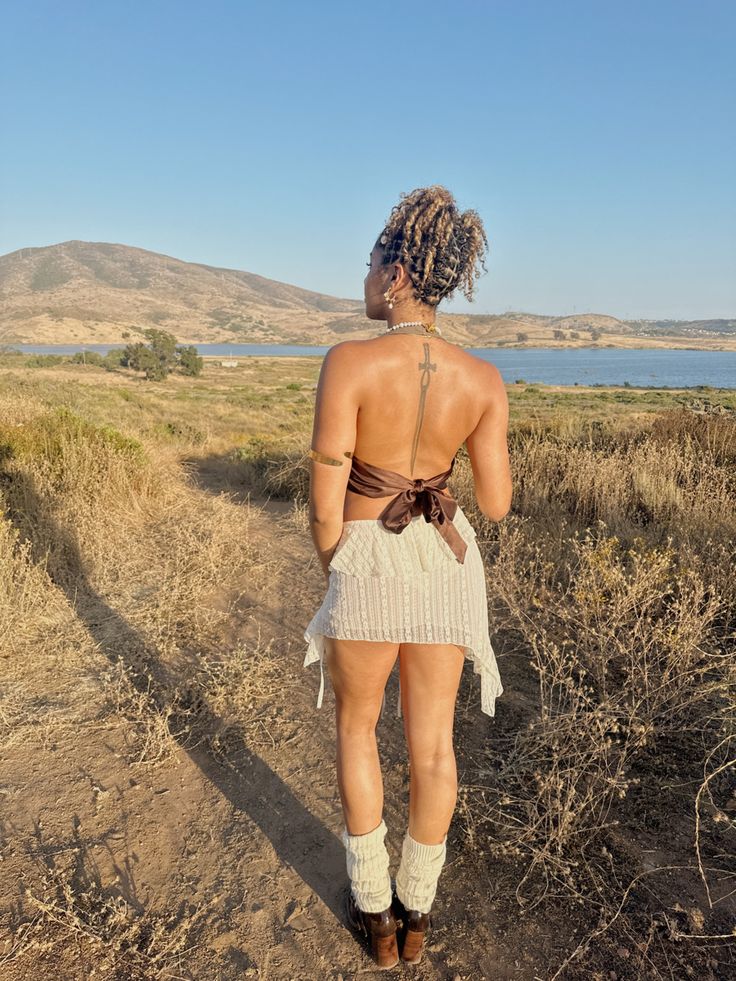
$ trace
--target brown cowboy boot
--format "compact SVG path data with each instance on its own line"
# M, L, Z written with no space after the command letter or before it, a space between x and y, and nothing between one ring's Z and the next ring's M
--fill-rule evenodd
M391 908L398 923L399 946L401 959L406 963L417 964L421 961L425 940L432 925L432 919L430 914L414 910L406 910L394 889L392 895L392 904Z
M366 937L369 942L372 957L379 969L391 969L399 963L399 955L397 941L397 924L391 906L380 912L365 912L358 907L349 884L344 891L344 908L347 921L354 930Z

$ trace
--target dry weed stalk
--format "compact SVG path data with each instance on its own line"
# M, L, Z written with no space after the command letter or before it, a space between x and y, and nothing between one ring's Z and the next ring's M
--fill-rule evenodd
M496 629L504 635L504 649L527 652L538 683L538 713L516 737L499 770L491 764L493 783L462 788L461 809L469 838L496 855L525 855L529 861L516 891L521 905L540 902L553 883L583 902L599 894L596 869L588 862L589 849L611 823L611 810L639 780L631 772L646 750L673 734L716 730L733 697L734 586L732 529L736 528L733 421L701 422L696 423L698 438L680 430L679 443L665 427L613 433L600 427L584 434L515 432L512 442L518 485L516 512L495 528L478 519L481 542L488 545L489 597Z
M712 771L705 776L698 790L694 801L695 819L695 849L697 857L698 868L704 885L709 906L713 908L713 902L709 885L705 873L701 850L701 810L703 797L708 796L711 805L713 820L718 823L724 823L730 826L731 830L736 832L736 818L729 819L728 815L714 802L710 793L710 783L723 774L731 770L731 777L736 773L736 756L716 766ZM730 751L731 745L736 739L736 735L732 730L710 751L704 764L704 771L717 753L726 747ZM726 805L732 812L736 812L736 785L730 799ZM736 925L733 933L736 937Z
M663 872L692 870L693 866L668 865L646 870L632 877L622 893L617 905L609 903L602 907L598 925L585 936L561 963L550 977L550 981L556 981L570 964L590 949L592 941L601 939L624 914L624 908L635 886L644 878ZM709 942L720 940L732 941L736 936L736 926L730 934L686 933L679 929L674 919L664 915L662 924L656 917L651 919L648 941L637 944L641 960L645 961L654 930L661 925L665 927L669 938L674 941L705 941ZM695 908L685 912L680 906L680 910L689 914L688 920L696 926L702 926L702 914ZM714 868L709 871L717 872L722 870Z
M529 538L529 523L511 521L504 530L492 581L497 606L505 608L505 628L516 633L529 652L538 683L539 713L516 738L496 778L496 800L485 808L485 819L495 825L492 853L528 854L532 859L519 885L520 890L535 870L576 890L580 885L575 870L581 855L605 826L613 802L624 797L637 779L631 776L632 765L648 742L691 724L699 725L699 711L723 694L723 679L711 659L718 646L713 628L721 603L690 570L678 570L672 548L645 547L642 541L627 548L602 528L567 540L564 560L560 549L541 538ZM546 558L556 551L558 562Z
M64 938L74 937L95 964L90 975L130 981L186 981L192 977L190 973L182 974L184 955L194 948L192 937L201 920L220 899L216 894L209 902L190 908L185 902L175 914L158 914L148 910L140 912L122 896L103 887L95 865L81 842L75 840L63 853L54 848L57 858L43 850L34 852L29 856L35 860L39 880L37 886L24 885L24 901L36 912L30 919L24 911L15 925L11 945L0 957L0 965L20 962L36 952L53 951L60 942L54 931L60 930Z

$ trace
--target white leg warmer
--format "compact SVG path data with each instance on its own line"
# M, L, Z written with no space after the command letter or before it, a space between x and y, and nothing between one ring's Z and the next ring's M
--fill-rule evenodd
M402 845L402 858L396 878L396 894L407 910L417 910L423 913L429 913L436 893L438 880L446 858L446 848L447 834L440 844L424 844L413 839L407 830Z
M389 872L389 854L384 843L387 827L383 819L373 831L360 835L350 835L344 826L340 837L346 849L347 872L351 882L352 893L359 908L365 912L381 912L391 906L391 882Z

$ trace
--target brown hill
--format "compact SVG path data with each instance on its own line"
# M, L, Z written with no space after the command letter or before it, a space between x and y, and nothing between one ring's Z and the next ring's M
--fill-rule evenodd
M362 338L378 334L383 325L365 318L363 299L339 298L276 281L248 272L188 262L146 250L119 244L70 241L46 247L21 249L0 257L0 341L7 343L66 344L73 343L121 343L152 326L172 332L180 343L258 343L331 345L347 336ZM664 330L654 328L655 322L623 322L613 317L592 313L569 316L550 316L512 311L500 315L440 313L437 320L444 334L455 343L471 346L588 346L595 340L596 346L733 346L736 335L720 321L720 332L697 329L697 344L682 322Z
M47 247L23 249L0 257L0 328L4 340L29 343L120 342L126 332L135 333L153 325L172 331L181 342L240 341L259 343L301 341L361 314L364 305L354 300L344 300L264 278L251 273L191 263L126 245L72 241Z

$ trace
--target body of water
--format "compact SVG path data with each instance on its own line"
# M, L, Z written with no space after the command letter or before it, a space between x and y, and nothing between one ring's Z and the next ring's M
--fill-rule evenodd
M708 351L673 349L624 349L590 348L560 349L534 348L518 349L506 348L470 349L472 353L496 364L507 384L519 380L555 385L630 385L635 387L676 388L707 386L718 388L736 388L736 351ZM325 356L328 346L221 344L194 344L200 355L227 358L262 356ZM83 350L93 350L103 354L112 348L126 346L113 344L65 345L43 345L17 344L12 347L25 352L68 354Z

